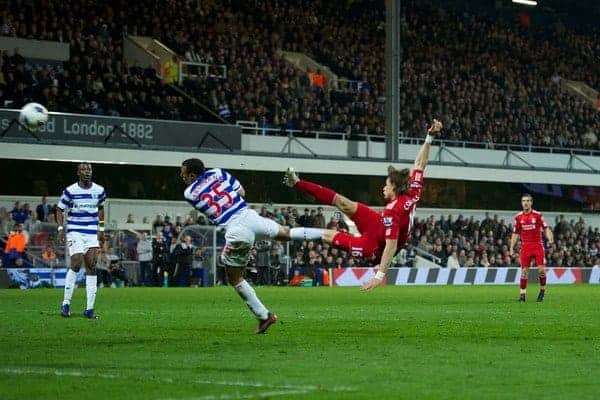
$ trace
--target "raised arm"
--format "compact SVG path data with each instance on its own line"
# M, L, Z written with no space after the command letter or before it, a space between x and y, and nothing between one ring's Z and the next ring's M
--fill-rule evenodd
M438 120L434 118L433 122L429 128L425 141L416 157L414 164L414 169L423 170L426 168L428 161L431 144L435 136L439 134L439 133L443 127L442 123Z

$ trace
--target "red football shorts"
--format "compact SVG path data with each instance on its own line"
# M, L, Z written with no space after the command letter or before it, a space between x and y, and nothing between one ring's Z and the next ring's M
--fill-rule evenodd
M362 257L379 260L385 244L385 228L382 223L380 214L362 203L358 203L357 210L352 219L361 235L360 237L355 237L347 233L340 232L335 235L333 239L333 245L349 253L355 257Z
M531 265L532 260L535 260L535 266L540 266L546 264L544 247L540 246L531 247L523 246L520 253L520 260L521 266L528 269Z

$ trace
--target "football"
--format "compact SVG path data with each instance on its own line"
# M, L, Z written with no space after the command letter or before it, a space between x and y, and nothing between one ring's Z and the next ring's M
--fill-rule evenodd
M27 103L20 111L19 118L19 122L26 127L32 131L36 131L43 125L47 122L48 118L48 110L42 105L38 103Z

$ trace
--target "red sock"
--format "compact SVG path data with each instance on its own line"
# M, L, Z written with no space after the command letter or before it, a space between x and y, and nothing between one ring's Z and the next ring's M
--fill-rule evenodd
M538 279L539 281L540 286L544 287L546 284L546 275L539 275Z
M520 289L526 289L527 287L527 283L528 279L526 278L521 278L520 281Z
M329 205L333 205L335 197L337 193L331 189L305 180L300 180L296 183L295 188L309 195L314 198L318 202L322 204Z

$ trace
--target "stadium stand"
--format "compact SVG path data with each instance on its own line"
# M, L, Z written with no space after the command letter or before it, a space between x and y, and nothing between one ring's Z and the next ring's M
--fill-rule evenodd
M96 2L94 8L84 1L60 2L37 2L39 7L19 8L20 2L12 2L3 17L1 35L69 42L71 47L71 59L61 67L31 66L19 55L3 53L0 101L6 106L17 107L32 99L47 104L51 110L172 119L199 119L191 104L156 77L155 72L123 63L123 35L146 35L160 39L185 59L227 66L227 79L210 74L205 78L187 78L182 86L227 121L250 120L265 128L312 130L378 135L383 135L384 31L384 11L381 3L370 0L352 2L348 9L327 1L272 1L257 0L246 2L138 2L124 6L124 2ZM427 119L443 116L447 139L483 143L598 149L600 114L594 108L560 89L560 79L579 80L594 88L600 87L596 60L600 55L596 28L534 23L529 19L492 18L472 12L458 12L431 2L402 1L404 19L402 27L403 54L402 58L401 127L404 136L421 136ZM304 53L356 84L350 91L330 86L316 87L306 73L287 63L277 50L290 50Z

